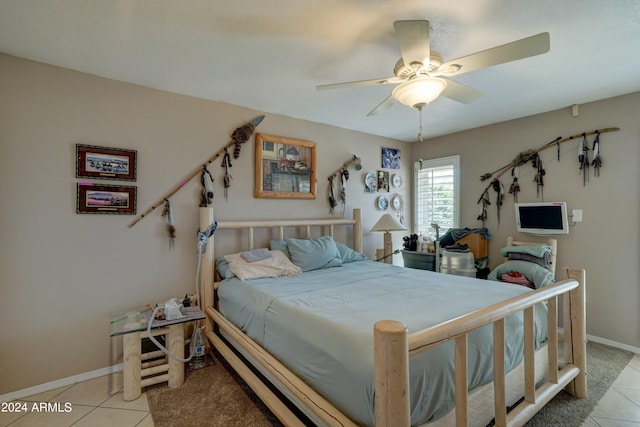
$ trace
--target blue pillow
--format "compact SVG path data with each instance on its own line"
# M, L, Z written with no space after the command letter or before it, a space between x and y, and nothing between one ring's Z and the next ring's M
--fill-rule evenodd
M343 244L338 242L335 242L336 245L340 254L341 259L343 264L351 262L358 261L366 260L366 256L363 254L354 250Z
M342 260L335 241L329 236L324 236L312 239L304 239L284 238L286 242L292 262L300 267L303 271L308 271L325 268L340 266L342 265Z
M279 250L283 252L290 260L291 258L288 248L287 243L285 240L284 240L270 240L270 249L273 250Z
M231 270L228 264L228 263L224 257L218 257L216 260L216 269L220 276L224 279L229 279L235 277L235 275Z

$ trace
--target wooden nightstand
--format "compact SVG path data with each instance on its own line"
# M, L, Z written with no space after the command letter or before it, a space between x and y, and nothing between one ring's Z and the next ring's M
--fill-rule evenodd
M169 387L174 388L181 386L184 381L184 363L166 355L160 350L142 353L142 339L148 337L146 329L152 312L147 306L111 312L111 337L123 335L123 397L125 401L136 400L141 394L141 388L166 381ZM183 323L204 319L204 315L198 307L186 307L187 317L168 321L153 320L151 334L154 336L165 335L166 349L179 359L184 359L184 328Z

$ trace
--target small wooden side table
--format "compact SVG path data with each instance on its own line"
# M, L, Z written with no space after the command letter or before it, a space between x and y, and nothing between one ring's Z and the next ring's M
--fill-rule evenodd
M166 355L163 351L159 350L142 353L142 341L147 335L148 320L153 312L147 307L139 307L111 312L111 337L123 335L123 397L125 401L135 400L141 395L143 387L167 381L169 387L174 388L181 386L184 381L184 363ZM178 359L184 359L184 330L183 323L204 319L204 315L198 307L186 307L187 317L173 320L153 320L151 332L152 336L165 335L166 349Z

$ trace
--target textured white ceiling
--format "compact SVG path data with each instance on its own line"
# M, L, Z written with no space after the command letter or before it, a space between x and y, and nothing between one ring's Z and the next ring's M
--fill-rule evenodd
M551 34L551 50L547 54L464 74L453 79L484 92L483 98L467 106L441 97L423 110L423 137L427 138L640 90L640 0L252 0L0 0L0 52L128 82L326 124L413 142L418 136L419 111L397 104L379 116L369 117L365 115L392 92L389 84L317 92L315 85L393 76L393 67L400 54L393 32L393 21L400 19L427 19L431 25L431 46L449 60L545 31Z

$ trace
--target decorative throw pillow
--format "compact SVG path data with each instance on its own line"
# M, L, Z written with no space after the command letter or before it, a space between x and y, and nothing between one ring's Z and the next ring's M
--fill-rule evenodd
M253 262L260 261L264 259L269 258L272 256L269 249L263 248L255 249L250 251L246 251L241 253L241 255L245 261L249 262Z
M304 239L284 238L286 242L292 262L300 267L304 271L308 271L325 268L334 267L342 265L342 260L335 241L329 236L324 236L312 239Z

